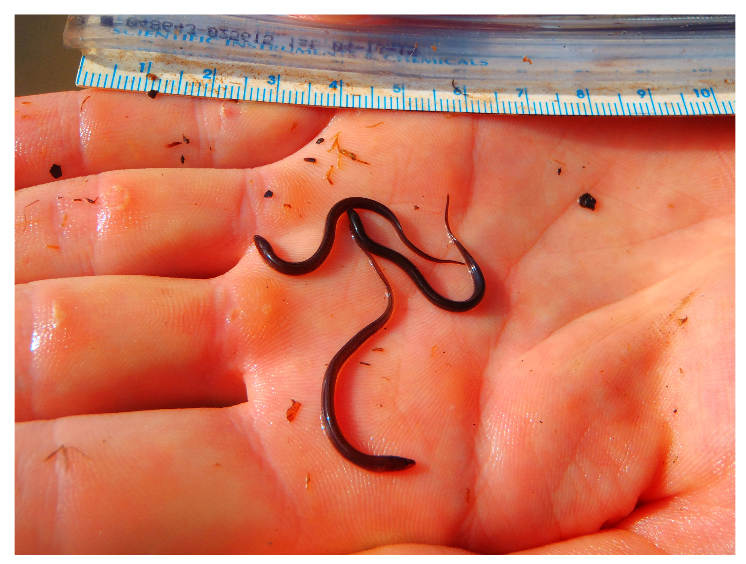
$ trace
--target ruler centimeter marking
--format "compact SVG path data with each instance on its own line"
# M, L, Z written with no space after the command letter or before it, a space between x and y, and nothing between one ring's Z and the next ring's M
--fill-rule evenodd
M76 86L170 94L200 97L327 107L488 114L590 116L735 115L735 88L718 90L712 83L698 82L696 87L656 90L656 84L633 83L623 85L627 90L622 92L596 91L590 87L568 92L542 91L513 84L485 87L483 81L457 83L453 80L447 89L442 84L428 85L384 82L368 75L327 71L313 71L246 63L236 64L159 56L157 60L148 60L152 53L137 51L111 51L100 49L83 54L76 80Z

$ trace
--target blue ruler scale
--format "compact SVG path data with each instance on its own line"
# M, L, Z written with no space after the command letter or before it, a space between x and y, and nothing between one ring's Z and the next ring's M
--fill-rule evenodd
M178 16L103 15L70 17L65 32L65 44L83 52L76 82L77 86L225 99L344 108L490 114L603 116L735 115L735 16L438 16L377 18L377 25L273 16Z

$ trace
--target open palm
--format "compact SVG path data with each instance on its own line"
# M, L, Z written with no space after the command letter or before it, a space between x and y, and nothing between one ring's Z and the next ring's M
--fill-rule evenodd
M505 552L534 549L553 552L732 552L734 548L734 119L726 118L624 119L509 117L333 110L93 91L17 99L16 110L16 543L17 552L348 552L368 550ZM333 251L318 271L299 277L282 275L264 264L251 238L260 233L284 259L301 261L316 251L328 208L346 196L367 196L391 208L416 246L435 257L461 258L446 236L443 211L450 195L450 227L483 269L488 290L479 306L463 314L440 310L426 300L398 266L379 260L395 291L393 318L342 368L336 398L340 426L362 452L413 457L417 466L397 473L370 473L344 460L328 441L320 422L321 384L326 365L347 340L386 309L383 286L341 218ZM381 217L361 211L369 235L409 256L438 291L456 300L470 296L472 283L464 266L428 263L407 252ZM583 192L597 199L595 211L577 204ZM49 175L53 164L60 166L59 181Z

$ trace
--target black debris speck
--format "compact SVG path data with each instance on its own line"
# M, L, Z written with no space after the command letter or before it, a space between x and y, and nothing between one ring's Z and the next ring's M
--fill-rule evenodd
M264 194L264 197L267 198L271 198L273 197L273 193L271 190L267 190Z
M62 174L61 166L57 164L53 164L50 169L49 171L55 180L56 179L61 178Z
M151 99L155 99L157 92L156 90L151 90L147 92L147 94Z
M561 175L562 170L560 166L557 171L558 175Z
M180 160L183 165L185 161L185 159L184 155L181 155Z
M595 210L596 199L588 193L584 193L578 200L580 206L591 210Z
M320 144L324 142L324 138L323 137L316 139L316 144Z

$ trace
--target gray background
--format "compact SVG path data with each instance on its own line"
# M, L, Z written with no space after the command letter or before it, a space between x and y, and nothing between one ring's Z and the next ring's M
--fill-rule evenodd
M79 90L74 84L82 52L76 49L67 49L61 43L67 15L15 15L15 96L21 96L52 92Z

